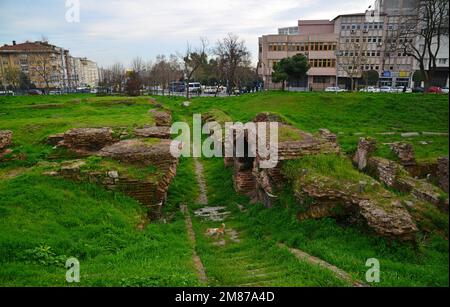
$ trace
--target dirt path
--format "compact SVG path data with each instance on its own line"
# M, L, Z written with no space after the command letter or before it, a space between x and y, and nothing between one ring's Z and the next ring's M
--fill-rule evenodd
M203 166L200 161L196 158L195 161L195 169L196 177L200 192L199 199L198 197L197 203L201 205L208 205L207 189L206 184L204 177L204 171Z
M196 268L199 280L202 284L207 284L208 280L207 279L206 273L202 262L196 251L196 240L195 233L193 229L192 221L190 215L188 207L186 205L182 205L181 210L185 217L186 227L187 227L188 237L193 247L193 258L194 264Z

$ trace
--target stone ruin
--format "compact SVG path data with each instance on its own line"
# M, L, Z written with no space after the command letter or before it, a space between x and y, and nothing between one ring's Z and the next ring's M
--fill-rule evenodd
M12 152L8 147L12 145L13 132L8 130L0 130L0 158L4 157L3 156Z
M279 131L288 130L291 138L283 139L279 141L278 151L279 161L278 165L274 168L270 169L264 169L260 168L260 161L264 160L257 154L256 158L225 158L225 165L234 167L234 172L233 179L235 190L240 194L248 196L255 202L263 202L265 206L270 207L276 198L275 194L275 190L284 184L284 179L281 173L282 166L285 161L297 159L303 156L326 153L339 153L340 149L336 142L336 136L326 129L322 129L317 136L304 132L294 127L287 125L285 121L276 114L264 113L260 113L254 120L255 123L270 122L279 122ZM246 146L248 146L249 131L246 131L245 140Z
M372 156L376 149L376 142L372 141L371 146L367 146L368 140L362 138L359 143L357 151L353 159L355 165L362 171L364 171L387 186L401 192L410 194L419 200L431 203L444 211L448 211L448 198L443 200L444 191L426 180L413 177L404 165L398 163L384 158ZM406 151L408 153L399 154L407 165L411 165L411 161L415 160L413 153L412 146L406 146L401 144L392 146L396 152ZM443 158L439 160L442 166L442 174L438 175L440 184L445 188L445 183L448 187L448 174L445 178L445 160L448 166L448 158Z
M416 166L417 164L415 157L415 154L414 149L412 145L407 143L395 143L391 145L391 149L394 154L399 158L400 164L404 166L405 167Z
M347 160L340 153L340 149L335 135L326 129L322 129L315 135L301 131L289 125L282 119L276 115L267 113L262 113L255 118L255 122L279 121L281 130L288 129L288 138L280 138L279 147L279 164L274 169L260 169L259 164L261 159L258 155L254 158L232 158L225 159L225 165L234 168L233 179L234 186L236 191L251 198L253 202L261 202L269 208L277 198L277 194L285 184L293 184L295 197L300 204L308 205L307 211L299 214L298 219L333 217L345 217L346 221L365 225L378 235L386 238L407 241L414 241L418 229L408 209L412 202L404 200L382 186L378 180L390 187L397 187L398 184L407 185L410 193L420 202L425 201L433 203L442 208L443 204L440 195L435 193L437 188L426 182L420 181L409 176L404 177L406 171L398 173L405 168L395 162L371 157L376 148L375 140L361 139L358 150L353 159L354 164L361 170L367 171L375 167L378 172L374 178L361 174L349 165L349 171L355 171L355 179L343 180L330 174L318 173L314 174L314 169L297 169L293 178L283 172L283 166L289 161L312 155L322 156L334 156L338 159ZM412 162L411 156L402 154L406 161ZM245 139L248 140L250 131L246 131ZM443 173L445 173L445 160L442 164ZM362 177L365 181L356 181Z
M330 176L317 175L312 173L313 169L308 172L301 172L294 178L294 191L296 199L301 203L309 203L309 207L307 211L298 215L299 220L310 219L312 218L317 219L326 217L345 218L348 222L367 225L372 231L381 236L391 239L395 239L405 241L413 241L418 230L410 215L401 202L391 193L381 188L379 183L375 181L359 182L346 181L342 179L338 180ZM378 191L375 193L366 193L366 190L372 189Z
M168 111L153 109L148 112L153 116L156 126L165 127L170 127L172 124L172 116Z
M118 141L118 138L114 136L114 131L110 128L78 128L70 130L65 133L48 136L47 143L49 145L67 148L81 156L88 156L99 151L104 147L112 144Z
M122 128L116 131L110 128L93 128L71 129L65 133L50 136L47 140L47 144L54 146L67 148L76 153L81 158L85 158L90 156L99 157L99 161L91 165L89 159L81 159L62 163L57 175L70 179L98 184L109 190L119 191L135 199L148 208L149 216L153 220L161 217L162 207L166 200L169 187L176 174L179 160L173 157L170 151L172 143L168 126L172 121L165 115L163 121L161 115L156 123L163 126L151 127L147 126L141 129L135 129L133 139L120 140L119 135L128 136L127 132ZM128 169L133 167L134 173ZM178 149L181 149L181 142Z
M171 138L170 127L166 127L157 126L153 127L145 127L141 129L135 129L134 131L134 135L139 138L152 138L169 139Z

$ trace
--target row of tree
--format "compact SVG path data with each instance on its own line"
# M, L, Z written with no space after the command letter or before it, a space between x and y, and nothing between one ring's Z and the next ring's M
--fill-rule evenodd
M131 65L131 70L127 72L123 64L117 63L107 68L102 70L100 86L104 88L109 88L116 92L125 92L131 95L138 95L142 88L159 89L163 92L169 90L172 82L182 82L188 84L195 81L207 86L226 87L228 95L232 93L233 89L255 88L259 82L256 70L252 66L250 54L243 40L236 35L230 33L210 48L206 39L202 38L199 45L195 47L188 44L184 53L157 56L155 60L146 62L140 57L133 58ZM187 86L186 93L188 99L191 94Z

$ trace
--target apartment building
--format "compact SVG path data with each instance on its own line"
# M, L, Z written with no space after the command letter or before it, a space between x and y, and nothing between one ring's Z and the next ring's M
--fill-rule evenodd
M284 34L266 35L259 38L259 61L258 72L264 82L266 89L275 89L280 88L281 84L274 84L271 79L274 65L283 58L291 57L297 54L304 54L309 60L311 67L306 78L294 84L289 84L289 86L301 89L308 89L321 90L329 86L334 86L336 83L336 51L338 47L338 35L334 33L334 26L332 22L327 20L310 20L308 21L299 21L298 27L292 27L283 29L279 29L279 33L291 33L289 34Z
M0 83L5 86L13 85L14 80L11 80L11 72L25 74L36 88L44 90L67 90L85 86L94 87L98 86L99 78L98 68L96 63L85 58L77 58L70 55L69 50L41 41L31 42L27 42L19 44L13 41L12 45L5 44L0 49Z
M12 45L3 45L0 49L0 79L5 86L12 82L8 78L8 72L14 71L25 74L37 88L46 89L63 88L68 86L68 70L70 70L70 64L68 60L70 58L69 51L59 47L50 44L46 42L27 42L19 44L13 41Z
M98 86L99 82L99 71L98 67L96 63L86 58L71 57L73 80L74 87L89 87L94 88Z

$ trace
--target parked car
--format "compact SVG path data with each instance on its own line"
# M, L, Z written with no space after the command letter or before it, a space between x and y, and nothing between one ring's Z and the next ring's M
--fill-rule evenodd
M441 94L443 93L442 88L436 86L432 86L428 88L427 93L432 93Z
M412 90L413 93L424 93L425 89L422 87L414 87Z
M33 90L29 90L28 93L30 95L43 95L43 92L39 90L35 89L31 89Z
M50 91L49 94L50 95L62 95L62 92L58 90L52 90L54 91Z
M449 88L448 87L444 87L443 89L442 87L442 93L447 94L449 94Z
M368 87L361 89L360 92L375 93L380 92L380 89L376 88L372 86L368 86Z
M183 82L175 81L170 83L169 88L170 92L174 92L181 93L186 91L186 84Z
M201 93L202 89L202 87L200 83L196 82L191 82L193 83L189 83L189 92L194 93Z
M380 92L383 93L391 93L395 91L391 88L393 87L387 86L383 86L380 88Z
M392 89L392 91L396 93L411 93L413 92L412 89L407 87L405 89L405 86L398 86Z
M325 90L325 92L338 92L339 90L339 88L337 87L327 87Z
M8 90L9 91L0 91L0 96L13 96L16 94L12 91Z
M208 94L212 95L218 93L222 92L221 91L221 89L216 86L207 86L205 88L204 86L203 92L206 94Z
M338 87L327 87L325 90L325 92L347 92L347 90L346 89L342 89Z

